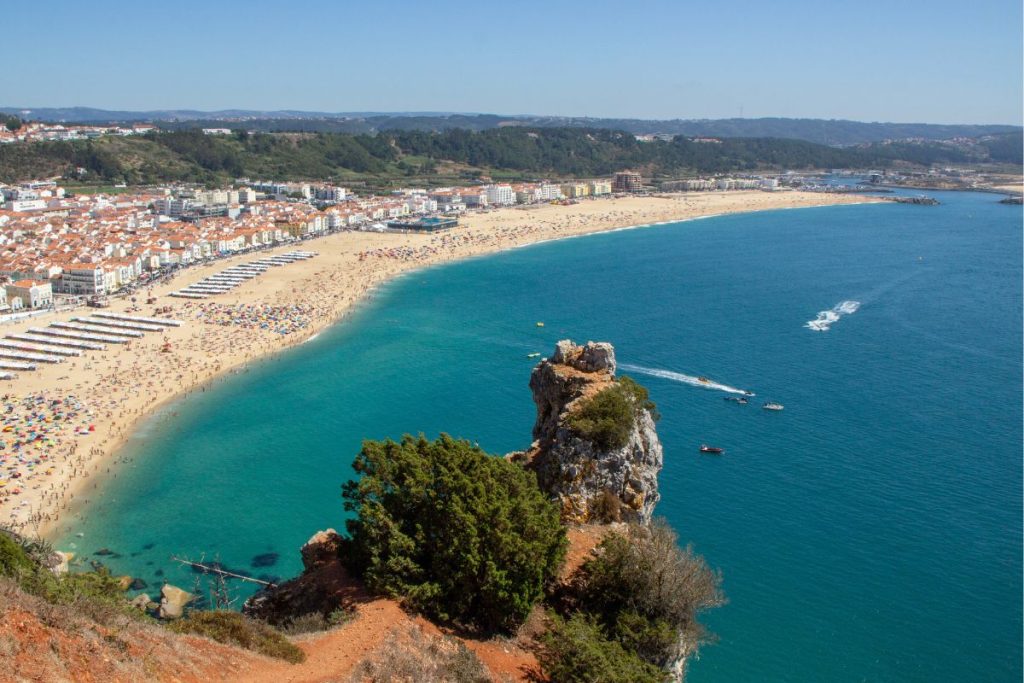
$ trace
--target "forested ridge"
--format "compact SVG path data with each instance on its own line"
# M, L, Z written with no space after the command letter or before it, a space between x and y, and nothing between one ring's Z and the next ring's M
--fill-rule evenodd
M967 144L905 142L840 148L799 140L775 138L726 138L704 141L678 136L670 140L640 141L631 133L612 129L507 127L476 131L453 129L436 132L413 130L385 131L375 135L334 133L250 133L240 130L228 135L207 135L196 129L151 133L135 137L107 137L86 141L20 143L0 145L0 181L9 182L61 175L90 181L141 184L175 181L216 183L242 176L282 180L409 181L438 184L488 175L505 179L558 178L605 176L624 169L638 169L651 178L668 178L699 174L818 169L881 168L911 164L923 165L986 162L1021 164L1021 132L987 136Z

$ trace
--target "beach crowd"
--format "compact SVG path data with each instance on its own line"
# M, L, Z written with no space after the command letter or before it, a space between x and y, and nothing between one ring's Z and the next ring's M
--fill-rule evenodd
M202 303L194 306L195 317L206 324L241 327L249 329L259 329L282 335L287 335L309 328L314 311L311 305L296 304L284 306L275 306L267 304L241 304L231 305L216 303Z

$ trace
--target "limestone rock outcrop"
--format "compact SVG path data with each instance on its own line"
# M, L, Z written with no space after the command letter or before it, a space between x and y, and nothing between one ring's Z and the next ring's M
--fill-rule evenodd
M176 619L182 617L185 606L192 601L196 596L184 590L169 584L165 584L161 590L161 598L158 613L160 618L165 619Z
M639 406L624 447L604 449L568 425L567 418L586 399L617 383L615 353L611 344L589 342L582 347L564 339L558 342L551 358L541 361L531 374L530 385L538 415L533 429L534 442L529 451L514 455L512 459L524 459L537 474L540 487L561 502L563 518L570 523L613 521L648 523L659 498L657 478L663 464L663 450L655 429L654 417L649 410Z
M316 533L300 549L304 569L308 571L316 567L331 563L337 560L341 541L341 537L333 527Z
M326 616L355 599L362 590L358 583L353 581L342 564L339 555L341 537L333 528L315 533L303 546L301 552L304 570L299 576L281 584L265 588L248 599L242 607L243 613L269 622L275 625L284 625L298 618L315 613Z

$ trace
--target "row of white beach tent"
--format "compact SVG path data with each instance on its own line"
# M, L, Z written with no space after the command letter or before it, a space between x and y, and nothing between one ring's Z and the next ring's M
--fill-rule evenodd
M317 256L316 252L302 251L292 251L285 254L267 257L251 262L231 267L209 276L194 284L169 294L173 297L192 299L204 299L213 295L226 293L244 282L266 272L270 267L286 265Z
M143 337L144 333L161 331L171 327L180 327L183 323L178 320L137 316L108 312L96 312L87 316L75 317L69 322L53 322L47 328L33 327L22 333L6 335L0 342L0 370L14 370L31 371L36 369L38 363L59 363L71 357L80 356L83 351L104 350L107 344L121 344ZM0 379L13 379L11 373L0 372Z

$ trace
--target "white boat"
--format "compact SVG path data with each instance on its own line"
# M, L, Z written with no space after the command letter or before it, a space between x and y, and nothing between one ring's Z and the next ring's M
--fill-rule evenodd
M768 401L763 404L763 409L767 410L778 411L782 411L785 407L781 404L776 402Z

